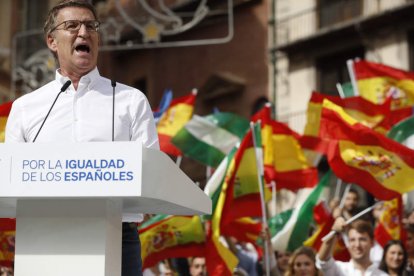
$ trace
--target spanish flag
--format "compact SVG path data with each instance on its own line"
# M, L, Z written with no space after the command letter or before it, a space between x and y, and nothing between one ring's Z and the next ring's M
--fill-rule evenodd
M386 101L387 97L392 96L392 109L398 109L414 105L414 73L412 72L405 71L381 64L370 62L364 60L354 61L354 71L357 81L358 93L364 98L376 104L380 104Z
M7 121L12 105L13 102L11 101L12 102L7 102L1 105L0 106L0 142L4 142L5 138L5 130Z
M191 118L193 113L194 107L197 91L193 90L191 94L172 100L172 101L168 109L164 112L159 121L157 127L158 134L160 146L161 150L166 153L174 156L178 156L182 155L180 150L171 143L171 140L177 133Z
M231 199L233 190L232 188L235 176L235 155L236 149L233 149L223 162L227 162L226 166L226 172L218 188L213 196L213 204L214 208L212 218L207 231L206 252L206 265L208 274L213 276L226 275L232 275L234 268L238 265L238 260L236 256L221 242L220 238L222 234L222 226L221 228L223 214L229 210L226 206L226 202Z
M146 222L138 228L141 242L141 256L143 263L143 268L151 267L155 265L160 261L165 259L172 258L198 256L205 256L205 234L203 224L199 216L185 216L157 215Z
M311 166L306 158L299 140L301 137L299 134L292 130L285 124L271 119L270 110L270 106L266 105L257 113L251 119L256 122L260 120L261 124L261 132L263 149L264 174L267 184L272 181L276 181L278 190L283 188L295 191L301 188L308 187L312 187L316 185L318 181L317 170Z
M375 239L383 248L389 240L402 240L403 236L402 217L403 214L402 201L401 197L398 197L391 200L384 202L382 206L382 211L377 223L377 225L374 231Z
M325 95L317 92L313 92L308 105L307 116L307 123L305 127L304 135L311 136L317 136L319 131L321 113L322 111L322 104L325 98L326 99L343 108L344 111L360 123L379 132L384 133L392 127L390 118L391 114L390 101L387 101L380 105L375 104L361 97L357 96L345 98L334 96Z
M224 223L228 223L238 218L245 217L261 217L262 215L260 190L259 181L259 176L261 168L257 168L256 157L256 150L254 144L252 131L250 130L243 139L235 155L234 177L229 180L231 184L229 187L229 191L232 196L227 199L225 207L226 212L223 216ZM269 188L264 185L264 199L267 203L271 198L271 192ZM260 153L261 151L261 142L259 141L257 145ZM257 157L261 159L260 162L263 162L261 157ZM258 131L257 135L260 135L260 131Z
M12 267L14 262L15 240L15 233L16 223L15 219L2 218L0 221L0 266Z
M332 169L338 177L345 181L358 184L379 199L389 200L414 189L414 183L412 180L414 177L414 151L359 123L341 108L328 100L324 100L319 136L329 140L328 161Z
M316 224L316 228L312 236L307 239L303 244L305 246L312 247L318 252L322 244L322 238L330 232L332 228L333 224L335 220L330 212L327 207L325 202L321 201L319 204L314 207L314 220ZM335 260L344 261L349 261L350 257L349 253L341 237L340 237L334 246L333 256Z

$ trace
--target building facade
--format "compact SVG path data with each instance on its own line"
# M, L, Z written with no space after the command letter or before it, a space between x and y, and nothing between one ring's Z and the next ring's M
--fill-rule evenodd
M341 83L349 81L346 63L347 59L361 58L406 70L413 69L413 33L414 23L412 16L414 9L414 1L408 0L272 0L272 12L273 18L270 32L272 45L271 50L274 62L271 70L277 74L271 74L271 93L276 104L277 115L280 120L286 121L296 130L302 134L306 118L307 103L313 90L333 95L339 95L336 89L336 83Z

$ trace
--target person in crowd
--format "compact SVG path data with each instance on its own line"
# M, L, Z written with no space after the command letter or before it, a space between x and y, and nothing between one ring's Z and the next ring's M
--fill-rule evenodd
M290 257L287 269L283 275L286 276L318 276L322 275L320 271L316 268L315 261L315 253L312 248L303 246L294 251L294 252Z
M252 276L256 276L257 274L257 268L256 270L258 259L258 255L254 248L250 247L247 243L243 242L239 242L233 237L225 237L225 239L227 243L229 248L232 252L233 254L237 256L239 262L237 267L242 269L248 273L248 275Z
M326 275L344 276L351 275L377 276L388 275L379 269L370 259L370 251L374 243L373 227L369 222L361 220L357 220L349 225L345 225L345 219L339 216L335 221L332 230L339 234L345 232L348 242L348 246L347 248L352 259L348 262L335 261L332 256L333 250L337 239L336 235L323 242L316 258L316 266Z
M291 256L291 253L286 251L284 252L280 251L276 251L275 253L277 265L277 269L280 275L283 275L287 270L289 266L289 260Z
M344 205L343 207L342 214L346 220L352 217L356 214L358 213L359 200L360 198L358 193L356 189L351 188L348 192L345 197Z
M405 246L407 253L407 269L410 271L414 271L414 226L412 225L408 225L405 227L407 238L406 236Z
M414 272L410 271L407 271L407 262L408 256L406 251L401 241L399 240L390 240L384 247L384 252L379 268L383 271L387 273L391 276L413 276Z
M52 7L48 14L44 27L44 32L46 44L57 60L59 67L56 71L55 79L31 93L25 95L14 101L7 123L5 138L5 143L23 143L78 142L103 141L130 141L141 140L145 148L159 149L158 137L151 108L144 94L136 89L110 80L101 76L97 68L100 23L97 17L97 13L90 1L74 0L62 0ZM124 214L122 229L122 276L142 274L140 243L137 231L136 222L142 220L142 214ZM112 127L113 91L115 85L115 112L114 130ZM48 111L55 99L55 104L52 110ZM59 90L64 90L62 94L58 94Z
M206 269L205 258L203 257L192 257L194 258L189 258L189 265L190 275L193 276L205 276L206 274Z

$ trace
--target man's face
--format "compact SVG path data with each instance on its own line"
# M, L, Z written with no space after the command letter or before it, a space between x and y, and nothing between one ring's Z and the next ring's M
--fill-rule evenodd
M407 232L407 238L405 244L406 249L408 254L410 254L414 253L414 234L410 232Z
M191 264L190 269L190 275L193 276L201 276L206 275L205 259L203 258L194 258Z
M355 209L358 205L358 195L353 192L349 192L346 196L344 204L344 208L348 211L351 211Z
M348 233L349 245L348 249L352 259L355 261L361 261L365 259L365 258L369 258L370 251L373 245L373 243L368 233L360 233L354 229L350 229Z
M88 31L83 23L78 31L69 31L63 29L64 25L60 26L47 37L47 44L50 49L57 54L62 75L69 76L73 75L80 77L94 69L97 63L99 38L98 32L94 31ZM65 21L70 20L90 21L95 19L92 12L86 8L72 7L67 7L60 10L57 16L56 22L56 26Z
M289 263L289 259L291 255L289 252L277 252L277 264L279 271L283 273L284 272L287 270Z

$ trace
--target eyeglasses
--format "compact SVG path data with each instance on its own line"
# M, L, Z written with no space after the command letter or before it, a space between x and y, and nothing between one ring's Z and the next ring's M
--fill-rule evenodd
M96 32L99 30L100 22L96 20L89 20L85 21L75 20L68 20L62 22L51 29L50 33L54 32L53 31L62 29L71 32L76 32L80 30L82 24L85 26L87 31L90 32ZM59 26L63 26L62 28L58 29Z

